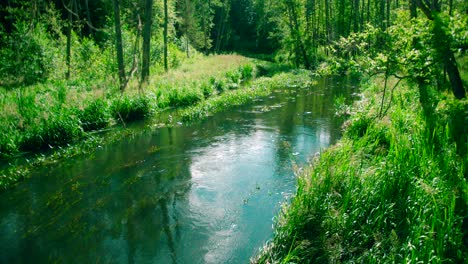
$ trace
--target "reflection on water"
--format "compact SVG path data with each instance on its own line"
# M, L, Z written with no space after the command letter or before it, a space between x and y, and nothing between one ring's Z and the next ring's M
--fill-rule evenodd
M0 205L0 263L246 263L255 250L271 237L273 218L278 212L279 204L293 193L295 182L292 165L305 163L310 157L335 141L339 136L340 123L333 118L333 93L348 95L353 91L350 85L331 80L324 80L309 89L293 90L256 101L253 105L241 107L230 112L217 115L191 127L163 128L102 148L92 155L69 160L60 164L38 169L33 177L13 190L2 194Z

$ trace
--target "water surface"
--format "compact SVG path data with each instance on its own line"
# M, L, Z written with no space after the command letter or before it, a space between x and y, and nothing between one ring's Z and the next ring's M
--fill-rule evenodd
M272 236L273 217L278 213L281 203L291 196L295 188L295 179L293 168L303 166L311 157L337 140L340 135L340 121L334 117L333 98L338 94L349 96L354 89L349 84L335 80L325 79L308 89L285 88L269 97L257 99L253 104L213 116L202 122L188 126L157 129L99 149L91 155L74 158L61 163L37 169L33 176L14 189L0 195L0 263L247 263L252 254Z

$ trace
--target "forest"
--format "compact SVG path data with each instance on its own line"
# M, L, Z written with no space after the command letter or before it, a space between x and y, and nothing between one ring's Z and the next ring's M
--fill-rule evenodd
M330 127L339 127L339 139L328 142L301 166L287 165L295 176L294 194L277 200L282 204L274 213L273 230L248 249L248 256L221 260L205 258L200 263L370 263L464 263L468 257L468 104L466 96L468 80L468 2L464 0L110 0L7 0L0 2L0 194L0 218L0 243L7 244L21 239L10 234L8 213L20 190L42 180L40 170L87 156L95 158L102 149L168 128L170 145L184 153L189 136L171 129L204 125L215 133L222 125L213 125L218 115L235 114L244 108L279 98L286 100L258 106L259 112L279 111L275 118L285 118L276 130L291 134L298 117L333 111ZM171 189L159 198L143 198L127 206L122 222L145 218L146 207L161 211L161 233L166 233L172 263L185 263L174 243L178 222L167 215L176 210L178 187L165 187ZM93 184L80 182L77 177L54 190L32 196L51 195L45 203L54 214L54 222L38 224L35 232L23 227L29 243L60 222L64 214L85 202L82 192L93 192ZM24 263L28 245L14 248L0 247L15 253L0 258L1 263ZM74 256L59 256L40 250L32 254L42 262L69 262ZM275 147L290 150L280 158L289 162L301 155L292 142L286 141ZM175 171L167 178L174 180L187 169L195 180L194 170L185 168L183 162L166 171ZM295 111L310 100L316 104L290 117L286 101L294 101ZM100 228L88 219L79 232L94 232ZM127 192L138 179L129 174L122 187ZM145 155L158 155L166 150L155 143ZM79 260L99 262L100 256L89 255L86 249ZM136 232L127 241L138 241L137 231L118 225L112 231L126 229ZM253 193L266 191L266 187L253 180ZM329 77L347 81L332 81L323 91L318 88ZM137 161L126 161L118 170L139 166ZM80 198L62 198L62 192L80 193ZM132 250L127 262L146 262L133 256L139 250ZM41 211L33 208L26 194L25 205L31 213ZM96 205L109 202L104 196L92 199ZM249 198L241 198L243 208L255 203ZM68 229L76 220L63 220ZM111 262L117 259L106 255L103 260ZM300 95L310 99L290 99ZM173 198L173 208L167 208ZM89 175L97 179L103 175Z

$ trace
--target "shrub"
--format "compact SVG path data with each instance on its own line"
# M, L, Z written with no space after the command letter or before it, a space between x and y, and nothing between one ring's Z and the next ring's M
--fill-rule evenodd
M214 88L213 84L210 83L212 82L205 82L200 85L202 86L200 86L203 93L205 99L211 96L214 92Z
M236 84L239 83L242 78L241 72L237 71L239 70L233 70L235 71L230 71L226 72L225 77L226 75L227 80L231 82Z
M15 24L15 31L9 36L0 32L1 41L6 45L0 49L0 57L2 57L2 62L0 66L0 76L4 84L13 86L18 85L27 85L46 80L50 71L49 66L52 60L46 50L50 46L46 46L49 41L44 28L38 25L31 32L29 23L20 21Z
M218 80L212 77L210 80L210 82L213 86L218 92L219 93L221 93L227 89L226 81L222 79L220 79Z
M169 106L174 107L184 107L196 104L197 103L202 100L204 96L203 95L199 90L195 89L181 88L183 89L174 89L169 95Z
M11 126L7 125L8 126L4 126L0 127L0 132L2 135L2 137L0 137L0 159L2 159L7 158L11 156L11 154L15 153L18 151L17 142L17 136L15 132L16 132Z
M362 116L354 120L352 120L348 127L346 129L346 135L352 139L357 139L363 137L366 133L372 122L368 117Z
M249 80L253 78L253 66L250 64L245 64L239 68L239 71L241 75L242 80L245 81Z
M79 119L75 116L71 114L71 111L66 111L65 113L61 113L56 110L58 112L51 113L51 117L48 119L43 119L41 123L33 127L28 131L27 131L21 140L19 149L27 151L43 150L52 147L65 145L82 136L83 132L82 128L81 128Z
M118 121L128 122L131 121L141 120L150 114L151 109L149 99L144 96L140 96L132 98L127 96L123 96L113 101L111 108L111 112L113 117Z
M97 99L89 104L84 110L79 111L78 116L82 127L84 131L89 131L101 129L106 127L109 123L110 113L109 115L108 105L106 101L102 99Z

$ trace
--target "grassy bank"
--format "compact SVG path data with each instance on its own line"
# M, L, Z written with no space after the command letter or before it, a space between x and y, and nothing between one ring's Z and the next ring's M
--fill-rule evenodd
M258 263L464 263L468 257L468 198L466 142L468 102L451 99L451 95L439 95L434 107L435 114L429 119L423 112L416 87L406 84L400 85L394 92L391 109L379 119L382 79L373 79L367 84L361 100L353 106L354 112L345 126L345 136L338 143L315 159L312 165L298 172L298 184L297 193L290 205L285 205L276 221L274 237L251 262Z
M56 147L66 146L86 136L86 132L99 130L120 122L129 122L145 118L163 109L174 107L193 105L213 95L220 93L253 77L254 64L247 58L233 55L202 57L196 60L188 61L179 69L166 74L156 76L151 79L149 85L140 89L136 83L131 83L124 94L120 93L116 85L106 87L100 86L96 87L69 82L52 82L9 90L3 89L0 94L0 132L3 136L0 140L0 158L6 159L25 152L34 152L46 150Z
M143 90L136 84L131 84L124 94L113 88L105 89L92 89L64 86L43 85L2 92L1 106L4 110L0 115L0 131L3 135L0 144L0 155L5 165L0 170L0 189L8 189L20 180L28 177L31 170L35 167L78 155L92 152L98 147L141 132L141 129L126 128L129 123L139 120L147 120L149 130L156 124L173 126L179 122L192 122L232 107L250 102L256 97L268 95L275 89L290 85L310 85L310 72L297 70L288 72L287 68L266 62L256 61L238 55L222 55L199 58L188 62L177 69L161 75L154 76ZM117 127L108 133L96 133L100 131L107 131L113 127Z

